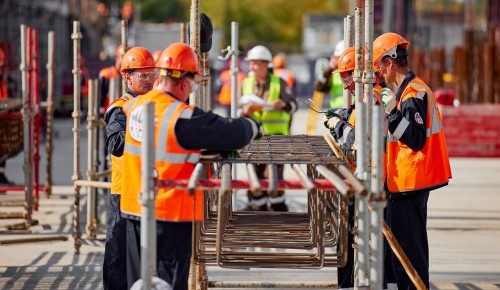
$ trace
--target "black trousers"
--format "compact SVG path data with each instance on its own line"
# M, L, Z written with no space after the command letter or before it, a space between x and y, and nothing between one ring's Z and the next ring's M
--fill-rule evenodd
M355 208L354 204L354 200L348 199L348 233L347 231L348 238L347 249L348 257L347 264L343 267L337 269L338 283L338 288L349 288L354 287L354 257L353 240L353 236L352 231L354 227L354 212Z
M427 232L426 228L427 214L427 203L430 191L426 190L421 190L402 195L389 195L387 204L386 219L388 225L415 269L426 286L429 288L429 253ZM387 251L386 259L391 262L397 285L399 290L416 289L399 261L392 251ZM386 280L390 283L390 278Z
M265 190L263 190L258 193L254 193L249 190L247 194L250 204L255 204L260 206L260 210L266 211L268 208L267 201L269 201L271 209L275 211L288 211L288 208L285 203L285 191L279 189L276 194L272 196ZM265 179L269 178L267 164L256 164L255 169L258 179ZM277 171L278 179L283 179L284 169L284 165L277 165Z
M162 279L171 285L174 290L188 290L188 279L192 246L192 222L169 222L157 221L157 271L156 276ZM140 277L140 221L130 219L126 219L127 227L127 276L128 290Z
M108 206L106 240L104 256L103 271L103 285L105 290L123 289L127 289L126 272L126 220L120 216L120 195L116 194L110 194Z

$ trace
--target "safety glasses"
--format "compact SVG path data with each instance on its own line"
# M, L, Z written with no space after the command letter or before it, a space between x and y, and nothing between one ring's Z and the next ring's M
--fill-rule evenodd
M145 73L147 72L134 72L133 75L135 75L138 80L143 81L151 80L151 81L155 80L158 76L158 71L154 70L156 71Z

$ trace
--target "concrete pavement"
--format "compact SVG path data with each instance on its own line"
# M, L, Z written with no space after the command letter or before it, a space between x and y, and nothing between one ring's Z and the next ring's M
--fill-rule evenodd
M451 158L453 177L449 186L432 192L429 200L428 227L430 254L430 266L432 289L500 289L500 249L497 244L500 239L500 159L462 158ZM104 238L104 231L100 232L97 239L85 240L79 255L73 254L72 225L72 206L74 198L71 185L72 165L72 121L68 119L57 119L55 123L58 134L55 141L54 170L54 193L50 200L41 195L39 211L34 213L34 218L39 221L39 225L33 226L30 235L1 233L0 240L6 240L23 237L68 235L69 241L45 242L5 245L0 245L0 289L102 289L101 278ZM256 269L248 270L232 270L209 267L209 280L223 280L270 281L274 280L289 281L336 281L336 269L306 270ZM7 174L9 178L19 184L23 182L22 167L22 154L8 161ZM303 194L289 192L287 202L292 210L304 210L305 201ZM293 134L303 134L308 113L304 110L298 112L294 117ZM22 193L10 193L6 195L0 194L0 201L11 199L22 199ZM82 217L82 232L85 239L85 218L86 203L83 193L81 201L83 210ZM104 215L105 199L101 198L99 205L101 223L105 222ZM321 135L327 132L321 125L321 118L317 118L318 125L315 134ZM82 175L86 166L85 147L81 148ZM0 226L16 222L12 220L0 220ZM82 130L82 145L85 145L85 134ZM41 168L46 169L43 160ZM45 175L41 173L42 184ZM42 145L41 153L45 150Z

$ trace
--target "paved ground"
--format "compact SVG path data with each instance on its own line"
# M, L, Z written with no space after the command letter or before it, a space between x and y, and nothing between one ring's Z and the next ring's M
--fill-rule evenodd
M500 159L455 158L451 160L454 177L448 186L432 193L429 202L428 230L430 245L430 265L432 289L500 289L500 212ZM0 233L0 241L20 238L65 236L69 237L69 241L42 242L6 245L0 245L0 289L101 289L101 267L103 256L104 233L101 229L98 239L86 240L79 255L74 255L71 235L72 229L72 206L74 198L71 185L72 165L72 121L68 119L59 119L55 122L58 133L55 143L54 168L54 194L49 200L42 195L39 211L35 212L34 217L40 224L31 228L32 235ZM209 280L283 281L335 281L335 269L307 270L283 270L273 269L231 270L212 267L209 270ZM17 183L22 183L22 155L8 161L8 177ZM294 192L289 194L287 202L292 210L300 210L304 208L305 201L302 194ZM300 111L294 119L293 133L303 133L307 115L304 111ZM0 201L15 199L22 199L22 194L10 193L6 195L0 195ZM82 231L85 239L85 215L86 207L85 198L82 196ZM99 205L101 224L104 220L105 198L101 198ZM86 164L85 149L82 149L82 175ZM1 207L1 211L20 211L19 207ZM0 220L0 227L17 221L15 220ZM315 134L325 134L319 125ZM83 134L82 146L85 144L85 134ZM41 181L45 178L42 172ZM41 168L45 169L44 161Z

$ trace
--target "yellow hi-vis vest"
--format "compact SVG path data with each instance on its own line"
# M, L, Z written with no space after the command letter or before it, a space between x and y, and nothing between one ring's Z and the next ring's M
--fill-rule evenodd
M111 154L111 194L121 194L121 179L122 161L122 157L118 157ZM107 109L107 112L114 108L119 107L123 108L123 104L127 101L133 99L133 96L129 95L130 94L126 94L112 102Z
M127 127L125 139L125 147L123 156L122 189L120 208L122 214L129 218L136 219L140 217L142 209L139 200L141 189L141 149L143 134L143 105L148 102L155 102L155 167L159 180L189 179L194 169L195 164L200 158L201 150L192 150L184 149L178 142L175 132L175 125L179 119L190 119L195 106L190 106L159 90L153 90L124 104L124 111L127 116ZM159 188L155 199L156 219L162 221L180 222L185 221L193 221L193 210L195 220L203 220L203 194L202 190L196 190L194 196L189 194L186 189ZM195 205L192 204L195 198Z
M406 119L403 119L394 133L388 132L387 141L387 185L390 192L402 192L426 189L432 190L448 184L448 181L451 177L451 171L442 122L442 117L437 107L434 95L428 86L420 79L416 76L407 86L403 92L401 100L397 105L401 110L401 103L410 98L418 98L423 99L427 94L427 119L425 120L426 130L426 141L424 146L420 151L416 152L411 149L399 140L409 123Z
M265 110L262 112L252 112L254 113L250 116L261 123L265 133L271 135L289 135L290 128L291 114L285 111L276 109L271 110ZM280 99L281 78L270 74L270 83L269 94L267 99L267 103L271 104L272 102ZM242 95L253 94L254 90L255 76L252 75L246 78L243 82L242 91Z

